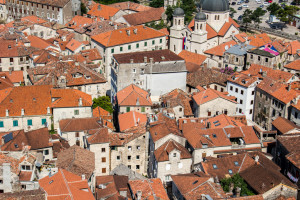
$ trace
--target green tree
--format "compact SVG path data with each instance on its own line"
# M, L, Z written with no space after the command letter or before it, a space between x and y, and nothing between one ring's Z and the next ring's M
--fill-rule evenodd
M110 98L107 96L100 96L102 97L94 98L93 101L93 108L99 107L98 106L111 113L113 112L113 107L110 101Z
M270 4L267 8L267 11L271 12L270 13L270 15L277 15L278 11L282 9L282 8L279 4L275 3Z
M174 7L168 6L165 12L165 13L167 17L167 23L172 22L173 15Z
M86 6L82 3L81 4L81 15L87 14L87 10Z
M184 10L185 16L185 22L188 23L192 20L194 16L193 17L193 13L197 11L196 8L195 1L193 0L182 0L182 4L181 2L180 7Z
M230 17L233 18L235 13L237 13L235 9L231 7L230 8Z
M153 22L152 21L149 25L147 22L146 26L153 28L157 30L159 30L163 28L167 27L164 23L163 19L162 21L161 19L160 23L156 24Z
M165 6L164 5L164 0L152 0L149 5L149 6L157 8Z
M252 21L252 14L253 14L252 10L246 9L243 14L243 16L242 21L245 26L246 31L247 33L248 26Z
M253 191L250 189L249 189L247 184L239 174L236 174L229 178L225 178L220 181L222 187L225 192L229 192L230 188L230 187L233 183L233 192L235 192L237 187L241 188L241 196L248 196L255 195Z
M257 24L257 25L261 23L262 21L261 22L261 17L265 15L266 11L267 10L263 10L263 9L259 7L255 10L254 10L251 17L253 22Z
M276 16L283 22L289 23L290 22L291 22L293 17L300 8L296 6L291 5L289 6L285 6L284 9L280 9L277 14Z

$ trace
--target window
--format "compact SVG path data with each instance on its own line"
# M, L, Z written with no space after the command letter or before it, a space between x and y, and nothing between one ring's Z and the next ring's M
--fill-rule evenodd
M244 91L242 89L241 92L242 96L244 93Z
M134 68L132 72L135 73L136 73L136 69Z
M102 168L102 173L106 173L106 168Z
M103 162L101 163L105 163L106 161L106 157L102 157L101 161Z
M239 109L239 113L242 113L242 109Z
M146 47L147 46L147 42L144 42L144 46Z
M128 45L128 50L131 50L131 45Z
M75 138L76 136L78 139L79 135L79 132L76 132L75 134Z
M250 108L249 114L252 114L253 110L251 109Z
M132 146L128 146L128 150L131 151L132 150Z
M297 120L298 117L298 112L295 112L295 115L294 115ZM0 122L0 128L1 126L1 120Z
M209 110L208 112L208 116L211 116L211 112Z
M152 45L155 45L155 40L152 40Z
M10 62L13 62L13 58L10 58Z
M170 179L170 175L166 175L165 178L166 181L169 181Z
M234 172L230 169L228 170L229 174L232 174Z
M105 148L102 148L101 151L102 153L106 152Z
M179 108L179 112L182 112L183 109L181 108Z
M217 169L217 165L215 164L213 164L213 168L216 169Z
M136 169L140 169L140 165L136 165Z
M141 112L145 112L145 107L141 107Z
M49 150L47 149L48 150L44 150L44 155L49 155Z
M136 157L136 160L139 160L140 158L140 156L138 154Z
M46 119L45 118L41 120L42 125L45 125L46 123Z
M268 58L265 58L265 62L268 62Z
M117 156L117 160L120 160L120 156Z
M126 112L129 112L130 111L130 107L126 107Z
M236 62L238 62L239 61L237 56L236 58Z
M240 100L240 104L243 104L243 100Z
M176 157L178 155L175 153L173 153L173 157Z
M114 53L114 49L111 49L111 53Z
M136 146L136 149L139 150L141 149L140 146Z
M233 87L231 85L230 88L231 92L233 89Z
M124 51L123 50L123 47L120 47L120 52Z
M3 128L4 126L4 122L2 121L0 121L0 128Z
M215 90L217 90L217 86L215 84L214 89Z
M14 120L13 122L13 126L16 127L18 126L18 120Z
M27 121L27 125L30 126L32 126L32 119L28 119Z
M258 56L258 61L260 61L260 56Z
M253 105L254 101L255 100L251 100L250 104Z
M79 110L74 110L74 115L79 115Z
M128 168L131 169L131 165L128 165Z
M160 43L162 43L162 39L160 39Z
M236 87L235 92L238 93L238 88L237 89Z
M139 48L139 43L137 43L136 46L136 48Z

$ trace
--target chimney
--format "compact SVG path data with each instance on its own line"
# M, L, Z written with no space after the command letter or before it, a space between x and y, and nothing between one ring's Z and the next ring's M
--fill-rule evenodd
M22 107L21 112L21 116L24 116L24 109Z
M130 63L132 64L134 60L132 59L130 59Z
M79 101L79 106L82 106L82 98L80 96Z
M205 68L207 68L207 63L204 63L203 66Z
M85 181L85 175L83 173L81 176L83 181L84 179Z
M134 34L137 34L137 29L135 29L133 30Z
M153 58L149 58L150 64L153 64Z
M128 36L130 36L130 30L126 30Z
M10 110L6 109L6 117L9 117L9 111Z
M142 191L138 190L136 194L137 198L137 200L141 200L142 198Z
M265 71L262 72L262 77L266 77L267 76L267 72Z
M291 89L291 84L288 84L288 91L292 90Z
M47 114L50 114L50 107L47 107Z
M75 62L75 66L79 66L79 63L77 62Z
M144 57L144 63L147 63L147 57Z
M259 163L259 156L257 154L255 157L255 161L258 165Z
M119 29L118 28L117 24L115 24L114 27L115 30Z

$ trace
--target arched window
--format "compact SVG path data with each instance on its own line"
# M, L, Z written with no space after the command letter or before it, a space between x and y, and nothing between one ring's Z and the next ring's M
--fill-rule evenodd
M199 28L197 23L197 30Z
M180 20L178 21L178 25L181 25Z
M215 15L215 20L217 20L217 15Z
M200 24L200 30L202 30L202 24Z

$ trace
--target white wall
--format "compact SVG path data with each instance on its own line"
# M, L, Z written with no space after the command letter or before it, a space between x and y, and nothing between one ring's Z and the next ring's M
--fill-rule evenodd
M70 107L68 108L53 108L53 118L54 128L58 128L59 126L59 121L63 119L74 118L87 118L92 117L92 108L90 107ZM76 110L79 110L79 115L75 115L74 111Z

